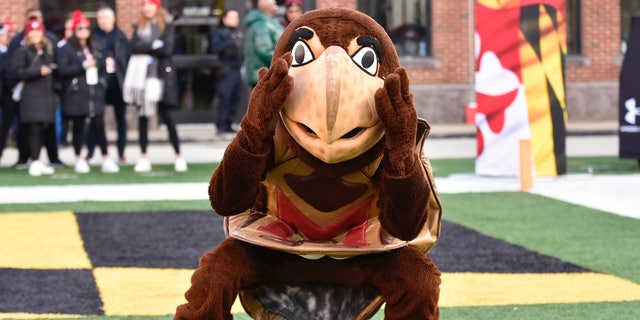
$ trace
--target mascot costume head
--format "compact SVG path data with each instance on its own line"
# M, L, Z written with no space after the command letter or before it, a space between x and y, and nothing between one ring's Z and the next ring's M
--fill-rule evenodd
M258 83L251 94L247 113L241 123L241 129L228 147L220 164L211 177L209 192L212 208L225 218L225 230L229 237L214 250L205 254L192 278L192 286L185 295L188 302L177 309L176 319L230 319L232 305L239 294L248 314L261 319L325 319L370 317L385 302L385 319L438 319L440 272L426 253L435 245L440 233L441 207L428 160L423 154L422 146L429 129L427 122L417 118L406 72L400 67L395 48L384 29L369 17L357 11L344 8L331 8L311 11L292 21L277 43L270 68L260 70Z

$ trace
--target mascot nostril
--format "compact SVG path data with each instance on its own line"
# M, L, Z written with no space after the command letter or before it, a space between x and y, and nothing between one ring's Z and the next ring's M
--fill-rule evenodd
M261 70L239 130L210 179L209 194L212 208L223 217L228 239L202 257L186 294L187 303L177 307L176 319L230 319L232 305L238 295L248 315L260 319L368 319L385 303L385 319L438 319L440 272L428 255L440 236L441 205L428 160L422 151L429 129L427 122L417 117L406 71L401 67L392 42L382 27L369 17L357 11L344 8L331 8L311 11L294 20L287 28L277 44L270 68Z

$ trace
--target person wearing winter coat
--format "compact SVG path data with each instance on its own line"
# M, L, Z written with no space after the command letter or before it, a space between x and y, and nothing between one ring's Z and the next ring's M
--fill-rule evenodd
M4 148L4 143L7 136L8 132L13 126L14 119L18 118L18 123L20 123L19 118L19 103L12 100L13 99L7 99L3 109L3 120L0 126L0 147ZM25 130L20 130L20 126L18 126L17 138L18 160L13 166L16 169L27 169L28 165L29 157L26 144L26 138L23 134ZM48 139L44 141L49 161L49 165L55 169L62 169L67 166L60 161L57 140L50 140ZM25 45L25 29L15 34L12 38L9 44L5 59L7 64L10 65L16 51ZM38 9L28 9L25 17L28 25L32 20L36 20L43 24L43 17L42 12ZM44 30L44 38L49 42L55 45L58 40L55 34L48 30ZM7 85L13 89L19 81L9 72L6 76ZM44 127L45 135L56 134L56 125Z
M102 164L101 169L103 173L114 173L119 172L119 167L109 156L107 146L104 117L104 89L106 85L104 80L105 66L100 64L96 58L91 38L90 21L79 11L75 11L73 15L73 34L64 46L58 48L57 57L58 70L57 75L62 83L61 98L63 115L72 122L72 139L76 162L74 166L74 172L81 174L88 173L91 169L81 153L85 144L87 119L90 121L90 127L102 154Z
M115 13L111 7L105 6L97 10L97 26L92 32L92 38L94 39L96 59L100 60L105 66L107 87L105 93L105 101L107 106L113 106L116 123L117 133L117 149L120 163L126 163L125 150L127 139L127 121L126 117L127 105L123 99L123 87L126 70L130 54L129 41L123 32L116 26ZM92 158L95 143L93 137L89 136L87 142L88 151L87 158Z
M142 0L142 10L141 15L134 27L134 32L130 44L132 56L130 58L125 77L123 95L126 102L138 107L139 123L139 140L141 151L141 157L134 167L134 172L149 172L153 169L147 155L148 139L148 124L149 118L157 114L164 120L175 155L174 169L177 173L187 171L187 164L180 152L180 143L172 110L179 104L176 72L172 59L175 34L172 16L161 6L161 0Z
M282 33L285 29L280 22L274 18L277 7L275 0L257 0L257 10L252 10L245 16L246 32L244 52L245 52L245 63L247 82L251 87L255 87L258 81L258 70L263 67L269 67L276 44Z
M28 21L24 31L24 45L16 49L11 61L11 74L16 81L23 83L19 101L19 108L20 130L23 130L25 149L32 160L28 167L28 173L32 176L49 175L54 173L55 169L39 160L41 150L46 140L55 144L55 130L47 130L55 127L56 111L56 94L53 88L54 46L44 35L45 31L43 23L35 18Z
M12 123L15 117L12 113L16 111L11 110L10 103L12 103L11 98L11 87L8 80L8 45L11 38L11 25L8 23L0 23L0 158L1 160L7 137L9 127Z
M245 86L241 73L244 58L243 45L244 34L238 27L240 22L238 11L234 10L228 10L223 13L220 26L212 33L211 40L210 53L216 54L222 63L217 81L217 90L218 98L216 125L218 134L233 133L232 124L242 100L242 94Z

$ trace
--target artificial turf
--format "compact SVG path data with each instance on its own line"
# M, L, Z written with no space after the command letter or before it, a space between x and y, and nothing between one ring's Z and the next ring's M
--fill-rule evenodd
M614 215L597 210L552 199L542 196L526 193L494 193L441 194L445 209L443 218L460 224L481 232L541 253L561 258L592 270L616 275L640 284L640 270L639 266L640 256L639 240L640 220Z
M198 257L223 239L220 218L209 211L164 211L129 213L108 212L108 203L98 212L75 213L86 251L95 268L126 267L163 268L194 268ZM446 274L453 275L459 272L475 272L478 276L493 274L543 273L548 274L578 274L592 271L572 263L563 255L548 256L536 252L537 242L533 240L528 251L522 246L516 246L500 240L489 233L485 234L445 220L443 224L443 236L431 256ZM639 301L611 303L581 303L476 307L442 307L442 319L636 319ZM78 284L68 283L63 286L65 279L78 281L82 279L65 277L61 272L86 272L82 270L54 270L52 274L45 270L34 271L44 275L62 289L81 288ZM17 276L3 273L0 277L4 283L15 281L16 277L30 279L24 272L32 272L27 269L22 270L12 269L7 272L18 272ZM572 247L568 234L558 229L557 240ZM114 317L92 317L92 319L167 319L169 316L144 318ZM581 232L592 232L594 227L582 223L576 227ZM535 196L534 200L527 200L526 204L539 204L547 198ZM614 249L620 253L637 250L619 247ZM57 295L63 299L55 305L68 306L63 295ZM571 287L561 286L568 296L572 295ZM596 317L592 317L599 306L608 309L599 311ZM236 319L248 319L244 314L236 314ZM382 311L372 319L383 319ZM474 213L473 208L466 208L466 214ZM44 212L40 218L51 221ZM51 311L52 303L50 299L46 309ZM503 213L503 216L518 216L513 213ZM80 308L89 306L81 303L75 306ZM62 277L57 280L49 278L56 275ZM487 194L495 198L503 194ZM514 201L507 195L505 202ZM447 200L452 201L462 199L455 197ZM87 292L93 292L90 287L86 287ZM531 228L537 228L536 224L530 224ZM25 294L24 290L14 294ZM68 295L78 294L75 290ZM599 260L608 257L594 257ZM27 283L27 288L35 288Z
M451 223L477 231L476 237L488 236L508 242L543 255L557 258L571 266L614 275L640 284L638 236L640 221L615 215L533 194L513 192L442 194L444 224ZM640 319L640 301L612 302L466 307L442 307L441 319L623 319ZM131 167L125 166L120 174L105 175L95 171L88 175L76 176L69 169L58 176L48 177L27 177L25 171L17 171L10 168L0 168L0 186L13 186L75 184L189 182L207 182L216 164L191 164L188 173L175 174L171 165L154 165L154 173L146 175L133 173ZM99 215L104 212L129 212L210 211L208 200L196 201L174 201L94 202L28 204L3 204L1 212L34 212L67 210L82 212L82 216ZM638 173L637 162L613 157L576 157L568 159L568 173L621 174ZM452 174L473 172L473 159L432 159L434 173L438 178ZM151 317L88 317L83 319L102 320L171 319L172 315ZM457 250L441 243L435 250ZM469 259L482 259L482 250L478 250L475 257L468 255ZM453 231L443 235L441 240L456 236ZM245 315L236 314L235 319L251 319ZM373 319L384 319L380 311ZM458 244L472 246L474 241Z

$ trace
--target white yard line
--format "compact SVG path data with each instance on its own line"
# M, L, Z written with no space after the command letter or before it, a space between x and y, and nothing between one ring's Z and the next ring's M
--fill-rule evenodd
M537 184L532 192L545 196L567 202L580 205L637 219L640 219L640 174L633 175L584 175L560 177L555 179Z
M640 203L639 199L640 185L640 174L628 175L609 175L572 174L558 177L535 178L532 193L591 208L624 216L640 219ZM494 192L506 191L515 192L520 190L520 181L516 178L502 178L482 177L471 174L461 174L445 178L436 178L436 183L440 193Z
M84 201L146 201L169 200L197 200L208 199L207 188L207 183L155 183L153 184L124 184L102 185L77 185L55 186L11 187L0 187L0 203L12 203L16 204L37 203L73 202Z

